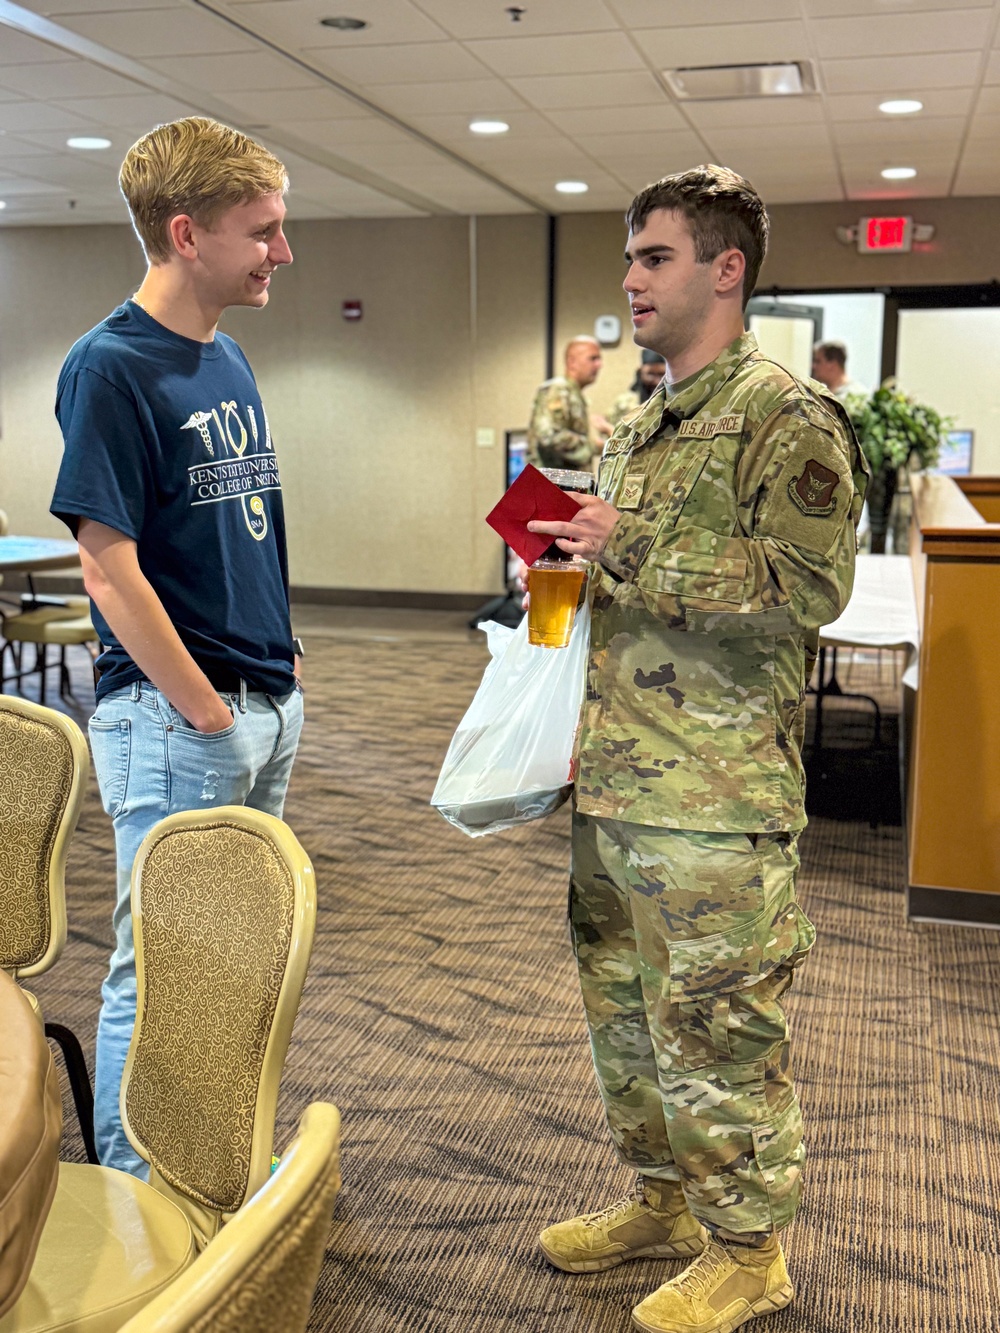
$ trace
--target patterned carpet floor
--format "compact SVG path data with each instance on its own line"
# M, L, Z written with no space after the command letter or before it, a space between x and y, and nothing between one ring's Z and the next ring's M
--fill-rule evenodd
M307 644L307 724L285 815L316 864L321 908L313 958L281 1092L278 1151L310 1100L332 1099L343 1113L343 1183L310 1329L352 1333L627 1333L631 1306L678 1269L654 1260L579 1278L551 1271L534 1248L535 1233L553 1220L602 1205L631 1184L610 1153L591 1073L582 1012L565 928L568 812L514 832L468 841L426 805L441 757L485 665L484 641L458 615L304 607L295 618ZM836 792L827 786L803 845L802 901L819 928L819 943L789 1000L810 1155L804 1206L786 1240L798 1299L787 1311L754 1324L763 1333L994 1333L1000 1324L1000 933L948 926L908 925L904 919L902 830L839 816ZM70 941L61 963L34 986L47 1016L77 1030L91 1061L100 987L110 945L114 844L93 781L68 865ZM839 700L826 722L841 778L854 774L850 815L859 815L858 790L878 809L894 773L891 733L880 752L846 753L869 742L869 718ZM892 712L895 690L863 665L860 676ZM63 1157L81 1161L83 1150L68 1106Z

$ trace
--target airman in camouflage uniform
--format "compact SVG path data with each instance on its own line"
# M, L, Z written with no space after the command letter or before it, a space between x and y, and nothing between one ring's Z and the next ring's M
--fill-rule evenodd
M596 380L602 364L600 348L595 339L582 335L570 341L565 350L566 374L545 381L536 392L528 432L528 461L539 467L552 468L589 469L593 458L602 448L592 440L589 411L581 389Z
M643 1330L726 1330L788 1303L793 1293L776 1233L790 1221L798 1203L804 1150L781 997L814 943L815 931L796 901L797 837L805 823L802 759L806 688L822 626L838 618L850 595L866 471L848 417L835 398L764 357L745 332L698 372L659 388L639 411L617 427L605 448L596 497L586 497L575 525L536 525L582 555L582 524L593 513L604 526L593 540L591 652L578 740L570 916L597 1077L617 1155L639 1173L637 1197L548 1228L540 1239L547 1258L566 1271L589 1271L644 1255L680 1257L708 1247L692 1267L637 1306L633 1320ZM753 189L721 168L700 168L720 179Z
M641 364L631 387L616 397L608 413L608 422L613 428L630 417L649 399L663 377L666 366L661 355L644 348Z

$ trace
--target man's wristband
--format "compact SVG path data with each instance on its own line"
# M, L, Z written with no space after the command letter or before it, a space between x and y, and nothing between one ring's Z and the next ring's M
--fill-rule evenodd
M304 658L305 653L301 638L295 636L292 640L293 653L300 658Z

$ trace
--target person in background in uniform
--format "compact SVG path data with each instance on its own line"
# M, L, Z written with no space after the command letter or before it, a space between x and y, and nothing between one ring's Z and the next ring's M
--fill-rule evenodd
M66 446L50 508L78 537L84 578L101 644L97 706L88 728L102 800L114 824L118 873L114 952L103 988L96 1058L95 1135L101 1163L142 1176L149 1170L124 1135L119 1109L120 1084L136 1012L136 981L130 897L132 863L146 834L169 813L239 803L280 816L303 719L296 644L290 627L284 517L273 440L253 374L240 347L216 327L227 306L265 307L275 270L293 260L282 229L288 180L283 165L260 145L224 125L197 116L157 127L129 149L119 180L149 266L137 292L72 347L60 374L55 408Z
M665 373L665 363L661 354L650 349L643 349L641 362L631 387L616 398L609 412L608 419L612 427L616 426L626 417L630 415L649 399Z
M664 356L667 376L638 414L618 427L604 449L597 496L574 496L581 509L573 523L531 523L566 551L591 561L592 639L578 745L572 837L571 924L597 1076L616 1153L639 1177L633 1195L542 1231L540 1245L549 1262L568 1272L591 1272L643 1257L687 1259L690 1265L636 1306L633 1323L648 1333L725 1333L793 1299L779 1236L798 1205L804 1152L782 998L816 936L795 895L799 835L805 824L802 758L805 689L822 626L839 617L850 596L866 470L847 416L835 398L762 356L742 317L767 248L768 214L751 184L728 169L707 165L665 178L642 191L629 207L626 281L636 342Z
M601 348L596 339L587 335L581 335L572 339L565 348L565 374L545 381L536 392L528 432L528 461L539 467L554 468L589 469L593 458L602 451L603 439L611 430L610 424L601 416L590 417L582 390L596 381L603 362ZM601 442L595 442L591 433L592 427L601 438Z
M869 392L865 386L848 377L846 369L847 359L847 349L844 343L837 341L818 342L814 347L811 372L812 378L826 386L835 397L842 401L849 396L860 396L867 397Z

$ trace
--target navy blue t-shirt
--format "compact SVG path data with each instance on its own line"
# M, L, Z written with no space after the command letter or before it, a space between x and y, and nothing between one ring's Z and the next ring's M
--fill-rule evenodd
M139 565L193 658L220 689L241 676L252 689L283 696L294 688L285 533L279 474L266 417L249 363L238 345L224 333L205 344L171 332L129 300L73 345L58 381L56 412L66 446L50 510L76 533L79 518L94 519L136 540ZM105 650L99 659L98 697L144 676L94 605L92 618Z

